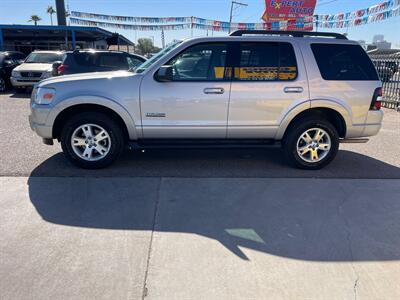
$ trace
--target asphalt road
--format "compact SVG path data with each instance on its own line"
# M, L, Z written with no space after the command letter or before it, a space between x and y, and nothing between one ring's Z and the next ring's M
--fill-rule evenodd
M29 105L29 97L26 95L0 94L0 167L0 176L56 176L123 177L227 177L306 178L400 178L400 114L392 110L385 110L384 125L379 135L373 138L366 144L341 145L339 154L334 162L325 169L318 171L306 171L298 170L288 167L283 159L280 149L274 148L268 149L228 150L149 150L143 153L136 151L127 151L120 160L107 169L91 171L79 169L67 162L63 156L59 145L49 146L42 144L41 139L32 132L28 125Z

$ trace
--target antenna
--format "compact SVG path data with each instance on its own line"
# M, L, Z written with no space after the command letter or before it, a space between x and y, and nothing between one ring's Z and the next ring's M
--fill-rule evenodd
M235 1L232 1L231 4L230 14L229 25L229 34L231 31L231 25L233 17L233 11L234 5L240 6L244 6L247 7L248 5L248 4Z

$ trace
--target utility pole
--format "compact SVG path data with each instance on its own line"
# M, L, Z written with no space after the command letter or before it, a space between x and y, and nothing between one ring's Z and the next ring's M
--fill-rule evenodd
M56 9L57 19L58 25L66 25L66 14L64 0L56 0Z
M164 29L162 29L161 32L161 38L162 44L162 48L165 48L165 36Z
M232 25L231 27L233 16L233 9L235 5L240 6L242 6L247 7L248 5L248 4L235 1L232 1L231 4L230 12L229 27L229 32L230 34L231 30Z

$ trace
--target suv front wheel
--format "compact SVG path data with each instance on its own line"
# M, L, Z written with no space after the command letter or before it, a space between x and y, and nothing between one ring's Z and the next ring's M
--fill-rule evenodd
M71 162L80 167L90 169L97 169L106 167L119 157L122 152L124 144L123 134L120 127L115 121L104 114L95 112L88 112L76 115L70 118L65 124L61 133L61 145L64 153Z
M286 159L293 165L299 168L313 170L322 168L330 163L335 157L338 151L339 145L339 136L335 127L329 122L322 119L305 119L298 122L290 128L288 133L283 142L283 145Z

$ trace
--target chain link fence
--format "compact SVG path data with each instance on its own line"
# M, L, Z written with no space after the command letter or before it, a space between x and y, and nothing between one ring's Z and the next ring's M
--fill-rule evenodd
M392 54L375 54L371 53L369 54L376 68L380 78L383 84L383 90L384 94L382 103L384 107L396 109L400 112L400 51Z

